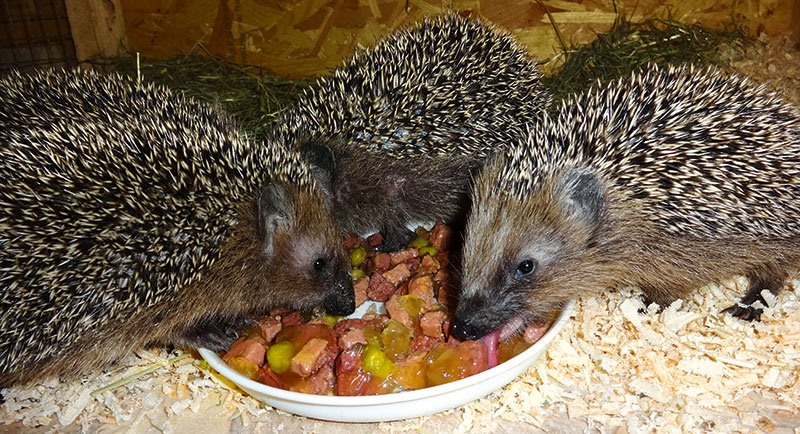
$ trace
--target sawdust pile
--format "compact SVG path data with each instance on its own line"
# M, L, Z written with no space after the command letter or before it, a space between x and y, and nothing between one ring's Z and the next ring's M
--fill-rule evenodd
M523 423L545 429L549 416L565 412L569 418L583 418L589 426L623 427L628 431L680 432L687 429L726 432L770 431L797 421L800 397L800 298L791 288L770 302L761 322L747 323L718 312L735 301L747 285L740 279L722 286L710 285L690 300L677 302L658 313L655 305L645 308L632 289L580 298L573 317L542 358L525 374L499 392L449 413L460 419L459 432L486 431L506 421ZM90 391L154 363L162 363L171 355L156 351L140 353L140 358L129 360L127 368L86 381L61 384L54 380L26 389L7 389L2 419L8 423L20 421L26 426L63 426L75 423L85 430L135 425L153 414L168 414L156 427L170 433L174 428L169 417L199 411L204 400L213 400L231 417L241 417L244 424L264 418L272 411L248 396L232 390L217 377L200 368L200 361L184 363L92 399ZM420 424L425 419L378 425L384 430L394 431Z

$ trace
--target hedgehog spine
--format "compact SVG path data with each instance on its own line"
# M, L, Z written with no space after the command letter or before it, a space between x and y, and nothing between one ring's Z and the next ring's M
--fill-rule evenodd
M0 78L0 262L0 385L25 382L51 375L74 375L113 361L135 349L151 343L191 344L220 348L231 338L227 329L246 316L279 306L306 308L323 304L344 314L354 308L348 258L332 218L329 201L320 193L326 180L311 175L327 172L324 166L311 168L297 152L279 146L255 147L239 134L228 117L206 106L156 86L138 84L129 79L83 71L44 71L26 75L12 73ZM313 263L323 257L327 266L315 270ZM269 273L269 269L283 269L286 273Z

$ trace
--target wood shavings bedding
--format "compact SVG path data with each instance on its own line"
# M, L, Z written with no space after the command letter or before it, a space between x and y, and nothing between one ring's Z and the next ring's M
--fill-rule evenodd
M655 304L646 308L632 289L581 298L574 317L548 349L546 360L540 360L516 382L491 396L488 400L502 404L512 402L525 403L516 411L499 414L501 418L513 418L528 411L536 425L544 427L539 416L543 407L551 414L550 406L564 407L568 416L586 418L588 426L618 427L629 432L681 432L685 431L760 432L770 426L773 432L796 432L792 428L800 425L800 305L797 293L791 289L778 296L774 307L765 311L761 322L746 323L719 312L734 302L747 286L740 279L720 286L709 286L687 301L678 301L658 314ZM485 423L490 423L499 413L486 412ZM520 391L520 384L530 385ZM554 381L559 387L550 388Z
M661 432L703 431L724 432L795 432L791 427L800 425L800 299L792 287L780 294L759 322L746 323L719 312L734 302L746 287L744 280L735 280L722 285L710 285L687 301L679 301L659 312L654 304L646 308L632 288L580 298L572 319L547 349L547 356L537 361L526 373L506 387L481 400L443 414L443 418L455 418L454 432L492 432L510 423L523 425L533 431L540 429L552 431L552 418L569 417L588 427L601 427L601 431L630 432L656 431ZM239 419L244 427L271 420L276 414L248 396L228 388L222 381L200 369L201 362L187 359L113 391L91 398L89 392L155 363L164 364L173 354L155 350L141 353L124 362L125 367L88 380L63 383L47 381L30 388L13 388L2 391L6 399L1 414L6 424L19 421L25 426L79 426L84 430L98 430L98 426L155 427L166 432L180 431L179 421L188 414L204 412L211 404L221 420ZM382 431L415 431L427 420L421 419L375 425Z

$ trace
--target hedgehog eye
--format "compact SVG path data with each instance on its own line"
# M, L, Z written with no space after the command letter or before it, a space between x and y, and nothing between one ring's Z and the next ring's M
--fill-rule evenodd
M320 271L324 269L326 265L326 262L324 258L319 258L314 261L313 266L316 271Z
M533 272L535 268L536 264L533 260L528 259L521 262L518 266L516 270L516 274L520 276L529 274Z

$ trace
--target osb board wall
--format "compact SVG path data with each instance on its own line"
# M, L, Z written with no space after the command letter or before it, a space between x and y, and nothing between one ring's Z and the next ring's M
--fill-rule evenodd
M132 49L147 57L162 58L192 51L212 53L236 62L266 67L285 77L298 78L325 74L353 52L358 44L367 46L399 26L448 9L454 9L478 15L508 30L529 47L530 53L538 59L551 59L560 50L554 29L543 8L534 0L188 0L121 0L128 41ZM748 23L751 32L779 33L789 31L792 19L793 0L617 0L617 8L633 21L652 16L665 17L669 14L674 18L687 23L699 22L708 27L718 28L731 20L732 14ZM569 45L585 43L610 27L616 16L612 0L587 0L577 1L543 0Z

